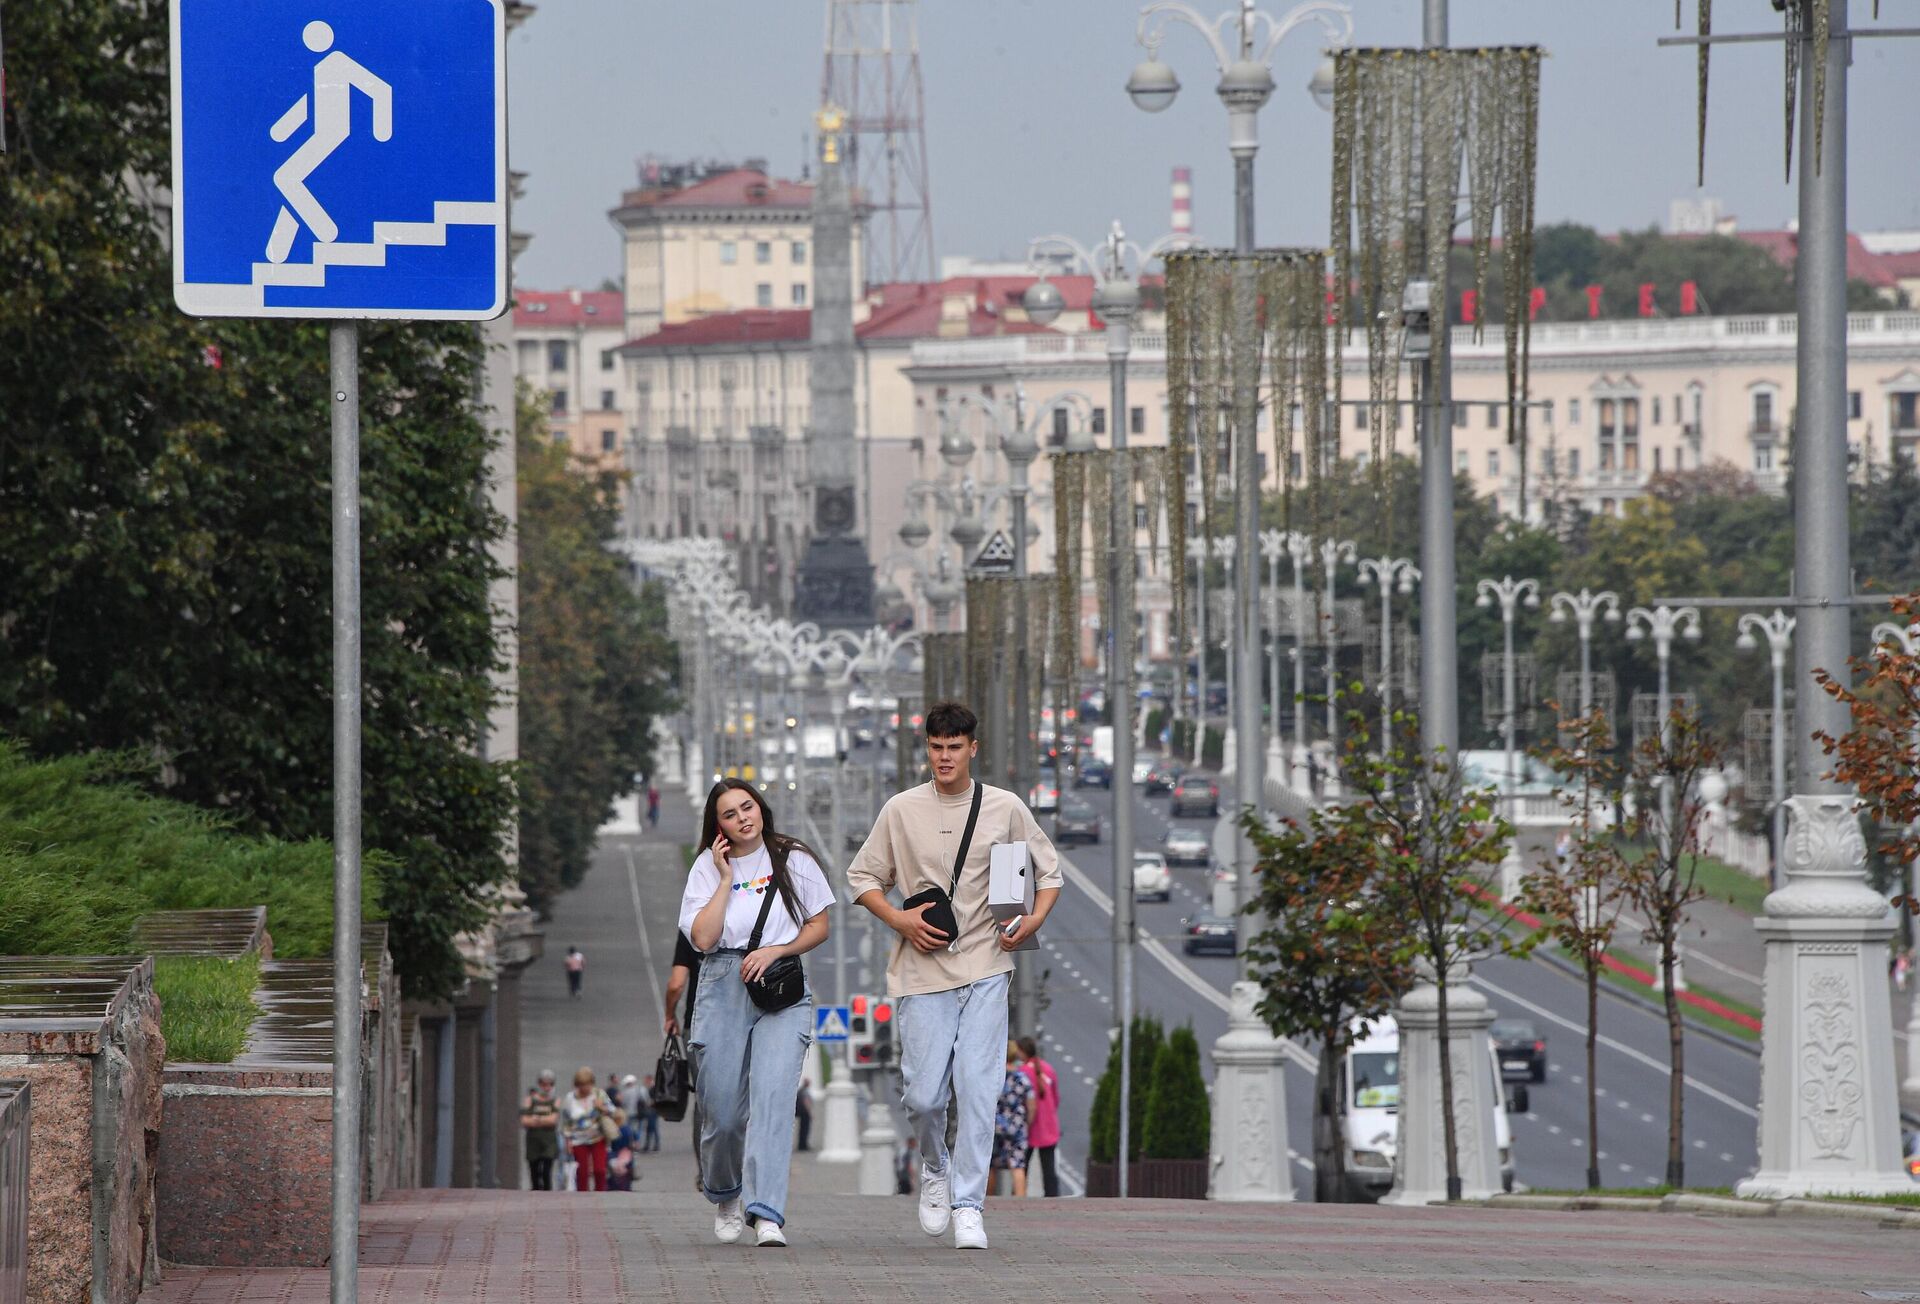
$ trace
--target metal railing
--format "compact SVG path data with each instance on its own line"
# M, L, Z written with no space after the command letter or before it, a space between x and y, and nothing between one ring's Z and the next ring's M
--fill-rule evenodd
M26 1299L28 1195L30 1148L30 1084L22 1080L0 1080L0 1300L11 1301Z

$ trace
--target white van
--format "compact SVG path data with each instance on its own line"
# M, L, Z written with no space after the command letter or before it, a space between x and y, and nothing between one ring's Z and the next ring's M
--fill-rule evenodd
M1344 1176L1350 1200L1375 1202L1392 1187L1397 1137L1397 1113L1400 1093L1398 1029L1392 1017L1374 1020L1370 1032L1350 1048L1342 1068L1340 1101L1348 1150ZM1510 1101L1502 1095L1502 1081L1491 1037L1487 1038L1487 1065L1496 1102L1495 1132L1503 1191L1512 1191L1514 1182L1511 1127L1507 1116L1508 1108L1524 1112L1528 1105L1525 1086L1515 1087Z

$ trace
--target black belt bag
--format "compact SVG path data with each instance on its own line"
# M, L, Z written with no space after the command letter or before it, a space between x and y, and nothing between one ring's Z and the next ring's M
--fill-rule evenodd
M948 889L943 890L936 885L903 900L903 910L910 912L924 906L929 907L922 917L928 925L946 934L950 951L956 948L959 937L959 928L950 893L955 890L968 853L982 803L983 785L976 780L972 801Z
M745 984L751 1001L763 1012L777 1012L798 1004L806 994L804 969L798 957L787 955L770 964L760 978ZM769 881L758 917L747 947L749 954L760 949L762 934L777 893L776 886Z

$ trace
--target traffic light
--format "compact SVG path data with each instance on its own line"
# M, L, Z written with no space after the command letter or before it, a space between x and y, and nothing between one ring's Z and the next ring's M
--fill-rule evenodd
M850 1000L849 1011L848 1052L850 1066L854 1068L869 1068L875 1065L875 1036L869 998L864 995L853 995Z
M895 1047L892 1003L885 998L876 998L872 1008L872 1030L874 1062L881 1065L893 1064L895 1057Z

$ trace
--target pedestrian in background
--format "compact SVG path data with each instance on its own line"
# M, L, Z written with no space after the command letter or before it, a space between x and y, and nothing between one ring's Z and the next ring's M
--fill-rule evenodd
M607 1191L608 1140L621 1121L618 1109L595 1084L595 1074L591 1068L583 1066L574 1075L574 1090L565 1097L561 1109L566 1144L577 1167L576 1190Z
M553 1167L559 1153L559 1111L555 1092L556 1076L551 1070L544 1070L523 1100L519 1118L524 1134L525 1154L529 1169L530 1189L540 1191L552 1191Z
M997 1104L991 1165L995 1172L1009 1174L1012 1196L1025 1196L1026 1188L1033 1084L1021 1068L1023 1061L1020 1048L1010 1040L1006 1045L1005 1067L1001 1092ZM995 1177L995 1187L1001 1186L1000 1179Z
M1017 1040L1023 1059L1021 1068L1034 1086L1029 1133L1029 1145L1040 1161L1044 1197L1059 1198L1059 1186L1056 1165L1056 1150L1060 1135L1057 1072L1039 1055L1036 1038L1026 1036Z
M795 1114L797 1122L797 1149L801 1152L808 1152L812 1119L812 1106L810 1088L810 1079L802 1078L796 1095Z
M569 946L564 959L564 964L570 997L577 997L582 994L585 961L584 956L576 946Z
M640 1121L639 1149L644 1152L656 1152L660 1150L659 1113L653 1102L652 1095L655 1080L652 1074L644 1076L641 1086L641 1095L644 1111Z
M657 828L660 809L660 793L650 782L646 791L646 812L649 828Z
M786 1247L785 1210L792 1149L792 1093L812 1041L813 1001L800 974L791 1001L762 1008L764 994L749 990L777 964L806 953L826 939L833 894L817 858L800 840L776 832L769 806L750 783L724 778L709 792L703 817L703 850L689 871L679 919L680 928L702 952L698 1014L689 1043L704 1115L701 1138L706 1198L716 1207L714 1234L723 1244L736 1242L752 1219L760 1247Z

